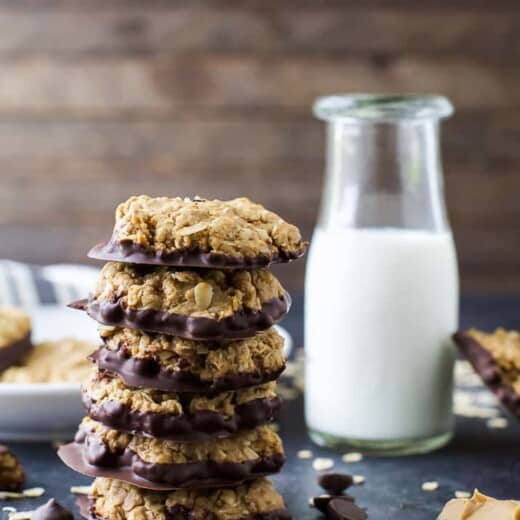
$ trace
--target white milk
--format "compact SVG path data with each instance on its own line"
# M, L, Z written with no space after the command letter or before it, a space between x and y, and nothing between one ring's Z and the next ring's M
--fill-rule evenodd
M449 336L457 329L458 307L458 281L455 250L451 234L393 229L354 229L324 230L316 229L308 258L306 285L305 333L306 363L306 414L308 426L314 430L344 438L370 440L390 440L427 437L448 432L452 426L452 374L454 355Z

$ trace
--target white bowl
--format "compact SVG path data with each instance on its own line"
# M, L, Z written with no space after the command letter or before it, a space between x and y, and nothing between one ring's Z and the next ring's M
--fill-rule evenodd
M80 396L80 382L76 383L61 383L27 384L0 383L0 408L1 412L0 429L0 439L5 440L28 441L66 440L72 437L84 413ZM95 344L99 341L95 323L83 313L58 305L44 305L27 310L31 316L33 331L32 335L34 343L49 340L57 340L67 337L90 341Z

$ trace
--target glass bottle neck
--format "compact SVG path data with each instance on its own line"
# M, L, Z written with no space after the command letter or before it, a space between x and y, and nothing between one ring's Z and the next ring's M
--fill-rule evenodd
M449 226L444 203L442 170L439 141L439 118L409 119L382 121L330 119L327 124L327 160L325 184L318 225L322 227L373 228L398 228L434 231L438 232L448 230Z

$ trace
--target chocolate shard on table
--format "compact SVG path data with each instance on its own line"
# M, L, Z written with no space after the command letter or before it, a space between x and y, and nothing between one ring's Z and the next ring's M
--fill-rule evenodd
M25 482L25 472L22 465L17 458L7 446L0 445L0 491L9 491L18 492L22 490Z
M282 497L278 494L269 480L263 478L251 481L234 488L212 489L178 490L167 492L145 490L124 482L105 478L96 478L92 488L92 496L79 499L80 511L83 517L89 520L105 520L129 518L140 512L153 511L155 520L193 519L202 520L291 520L291 516L286 508Z
M488 333L473 329L463 332L457 332L453 337L462 355L468 360L487 386L496 394L499 399L516 417L520 417L520 333L516 331L511 331L499 329L492 333Z
M110 328L101 332L103 344L91 357L100 369L117 373L130 386L141 388L152 388L168 392L216 394L225 391L262 384L276 379L285 368L285 361L283 339L273 328L249 338L238 340L214 342L197 342L177 337L160 334L152 334L130 329Z
M520 517L520 501L512 500L498 500L483 494L476 489L473 496L467 499L453 499L446 503L437 520L518 520Z
M108 242L97 245L89 253L89 257L109 261L182 267L225 268L244 268L249 269L266 267L273 263L285 262L302 257L308 244L302 240L299 230L272 212L246 198L239 198L227 201L183 198L151 197L142 195L132 197L117 208L115 227L111 238Z
M0 372L21 362L24 358L31 350L33 346L31 342L31 326L29 316L19 309L15 307L5 306L0 306Z
M73 514L67 509L60 504L54 499L50 499L48 502L38 508L33 512L31 516L31 520L74 520Z
M201 394L177 394L148 389L137 389L126 386L120 378L110 373L98 372L84 385L82 392L83 400L89 417L112 429L154 437L179 441L200 441L228 437L242 430L252 429L273 421L282 403L275 393L276 383L272 383L226 392L212 396Z
M328 505L331 500L336 499L342 499L351 502L355 503L355 498L352 496L347 494L339 495L335 495L323 494L318 496L312 497L309 501L309 505L315 508L324 514L326 514Z
M206 340L217 341L223 339L245 338L267 329L283 318L290 308L290 298L274 275L269 271L261 269L252 271L238 270L231 271L213 270L184 270L164 267L154 268L121 263L109 262L102 269L94 293L85 301L75 302L72 307L84 309L94 319L104 325L129 328L172 335L194 340Z
M368 520L368 515L365 510L362 509L350 500L346 500L341 497L339 498L334 498L327 504L327 518L330 520Z
M60 448L58 454L66 464L76 471L92 477L107 477L125 481L140 487L159 490L181 488L199 488L228 486L278 472L285 461L281 440L268 426L262 426L253 430L243 431L227 438L200 442L179 442L129 434L124 432L109 429L86 417L82 424L74 442Z
M354 483L354 480L352 476L348 474L335 472L324 473L318 476L318 484L327 492L333 495L340 495Z

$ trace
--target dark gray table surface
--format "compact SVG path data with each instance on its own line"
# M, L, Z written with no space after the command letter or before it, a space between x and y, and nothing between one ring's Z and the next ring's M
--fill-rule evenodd
M351 490L360 505L367 507L371 519L427 520L434 519L446 500L452 497L455 490L471 490L475 487L488 494L504 498L520 498L520 424L510 417L508 429L490 430L481 419L459 418L454 439L448 447L430 455L398 458L366 458L359 463L346 465L341 462L341 454L317 448L307 438L304 425L301 398L286 403L281 419L281 433L286 447L287 463L281 474L274 477L278 488L283 494L295 520L320 518L307 504L308 497L319 492L316 482L316 472L312 469L311 460L301 460L296 457L297 450L308 448L317 456L333 457L336 462L336 469L366 476L366 483ZM14 506L21 510L32 509L50 497L55 497L64 504L72 508L75 499L69 492L70 485L86 485L91 481L64 467L55 455L55 449L48 444L31 444L9 443L25 465L28 473L28 486L43 486L46 490L46 496L36 500L8 501L0 504ZM486 330L498 326L520 329L520 298L508 297L472 297L463 299L461 309L461 327L477 326ZM297 346L302 344L302 299L297 297L290 315L284 323L294 336ZM436 492L426 493L421 490L422 482L431 480L438 481L440 486Z

